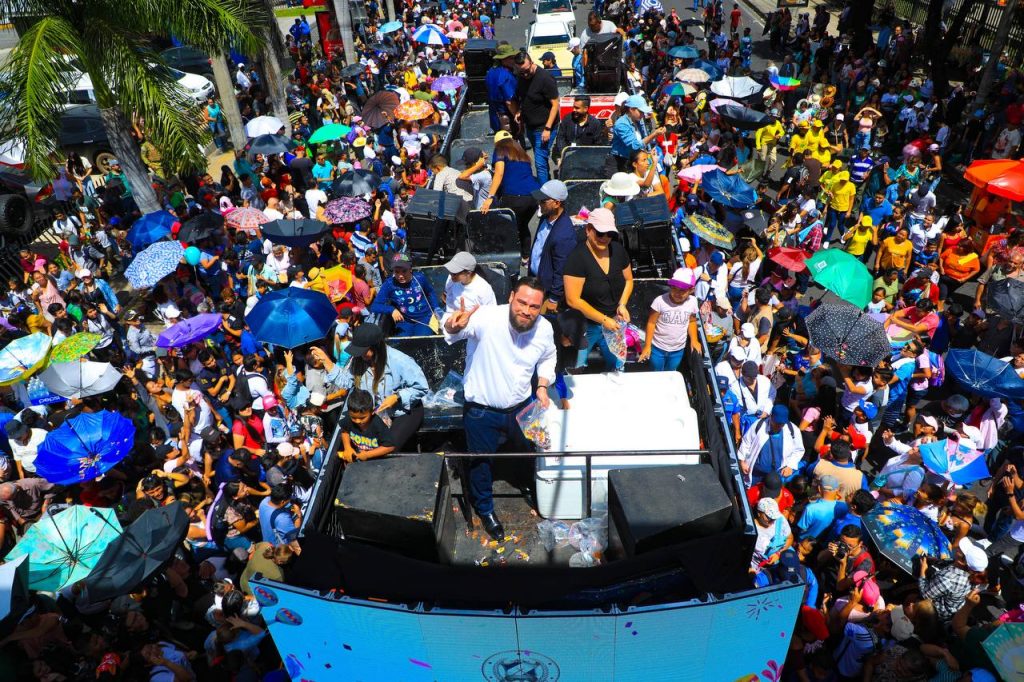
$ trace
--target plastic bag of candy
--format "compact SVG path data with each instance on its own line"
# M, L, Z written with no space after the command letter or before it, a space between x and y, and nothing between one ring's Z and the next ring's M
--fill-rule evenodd
M548 427L547 410L536 401L532 401L517 414L516 419L525 437L532 442L541 450L549 450L551 446L551 440Z
M611 331L606 328L602 327L602 331L606 343L611 353L621 362L625 362L628 354L628 347L625 332L626 325L623 323L618 326L617 330Z
M424 407L430 409L447 409L461 408L464 402L463 376L454 370L450 370L436 391L424 397L422 402Z

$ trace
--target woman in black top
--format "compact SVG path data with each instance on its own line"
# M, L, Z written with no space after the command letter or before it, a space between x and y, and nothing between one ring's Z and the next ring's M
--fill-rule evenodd
M586 229L586 241L575 249L568 257L563 270L564 290L568 306L581 312L588 322L585 343L579 352L577 367L586 366L588 354L595 344L599 344L607 367L621 370L624 364L608 347L602 330L615 331L631 320L626 306L633 288L633 279L629 257L622 244L612 238L617 234L614 217L610 209L600 208L590 212Z

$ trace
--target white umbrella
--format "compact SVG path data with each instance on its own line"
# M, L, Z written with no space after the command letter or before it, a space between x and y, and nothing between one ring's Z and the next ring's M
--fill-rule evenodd
M285 125L277 118L272 116L260 116L249 121L245 127L247 137L254 138L263 135L278 133Z
M675 79L687 83L696 83L698 84L708 82L711 78L709 74L701 69L693 68L686 68L679 71L675 74Z
M112 390L122 378L122 374L109 363L103 362L81 361L80 362L60 363L52 365L39 375L42 381L51 392L69 399L80 399L101 394Z
M0 164L21 167L25 161L25 149L23 144L16 140L10 140L0 144Z
M742 77L725 77L712 83L710 87L711 92L722 97L737 99L745 98L758 93L763 89L763 86L749 77L744 76Z
M2 623L10 616L17 618L30 606L30 597L28 583L29 559L28 555L22 555L0 566L0 623Z

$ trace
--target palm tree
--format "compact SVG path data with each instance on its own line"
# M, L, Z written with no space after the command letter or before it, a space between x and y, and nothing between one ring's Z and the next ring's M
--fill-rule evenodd
M223 51L228 42L252 53L259 49L265 37L259 28L268 25L263 4L242 0L19 0L0 0L0 7L8 17L17 14L34 20L0 69L0 119L10 136L24 144L26 168L35 179L45 181L54 176L61 116L66 95L78 75L72 65L91 77L101 117L113 151L118 156L139 209L145 213L161 208L140 157L138 142L131 136L130 117L134 114L143 120L148 137L160 150L168 173L205 168L204 151L209 135L197 104L186 95L167 70L153 67L164 63L151 44L151 36L173 36L210 54Z

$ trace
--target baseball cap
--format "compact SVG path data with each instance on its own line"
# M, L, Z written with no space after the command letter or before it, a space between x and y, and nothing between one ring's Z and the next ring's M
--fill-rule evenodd
M781 516L781 512L775 499L768 497L762 497L758 502L756 507L757 511L763 513L771 520L776 520Z
M392 269L403 268L412 269L412 262L409 256L404 253L399 253L392 257L391 264Z
M954 394L945 399L945 407L952 413L965 413L969 407L969 402L967 398L960 394Z
M844 121L845 117L843 113L840 113L836 114L835 119L837 121Z
M685 237L680 237L678 241L681 253L689 253L692 249L691 244L689 239Z
M625 92L620 92L614 97L614 104L617 106L623 105L627 100L630 96Z
M974 572L978 572L985 571L988 566L988 557L984 548L974 540L968 537L964 537L959 542L957 546L964 555L968 569Z
M858 402L858 406L869 420L873 419L877 416L878 408L876 404L865 400L866 399L862 399Z
M839 489L839 481L834 475L826 475L819 478L819 487L824 491L835 491Z
M384 340L384 334L379 326L373 323L365 323L358 326L353 332L351 341L346 349L346 353L352 357L360 357L365 354L367 350Z
M744 338L749 339L754 339L756 336L756 330L752 323L747 322L741 325L740 333Z
M538 189L531 192L532 197L538 201L542 201L546 199L551 199L564 202L568 197L568 191L566 186L562 181L556 180L548 180Z
M742 366L741 373L744 378L754 378L758 376L759 372L758 363L747 359Z
M128 322L135 321L139 319L139 312L133 309L126 310L122 316L123 321Z
M550 51L547 51L541 55L540 59L541 61L548 60L555 61L556 57L554 53Z
M278 402L276 397L271 394L262 396L262 405L265 410L269 410L274 408L278 406Z
M322 392L315 391L311 393L309 399L309 404L315 407L319 407L323 405L325 401L326 397Z
M762 497L776 498L780 495L782 488L782 483L781 478L777 472L771 472L766 475L762 481Z
M777 404L772 407L770 419L777 424L784 424L789 423L790 415L788 406L784 404Z
M934 429L938 429L938 422L936 418L932 416L928 415L920 414L917 419L924 424Z
M710 256L710 261L718 265L722 265L725 261L725 255L718 251L713 251Z
M580 46L581 42L579 38L571 38L568 44L568 48L571 50L576 48Z
M502 141L507 140L514 139L510 132L505 130L502 130L497 132L494 136L494 143L496 144Z
M591 211L587 219L587 224L600 233L618 233L615 223L614 214L608 209L602 207Z
M444 265L450 274L457 274L462 272L475 270L477 264L474 256L468 252L463 251L457 253Z
M469 147L464 150L461 160L464 165L470 166L476 163L483 155L482 149L475 147Z
M873 226L873 221L871 217L867 215L863 215L861 219L861 225L871 227L869 226Z
M645 114L649 114L653 111L642 95L631 95L624 102L625 106L629 108L636 108Z
M89 269L85 268L81 268L75 271L75 277L78 279L82 279L86 277L92 277L92 273Z
M282 442L277 445L277 454L283 457L292 457L298 454L298 449L289 442Z
M818 610L810 606L805 605L801 606L799 617L801 625L807 629L817 641L822 641L828 639L829 635L829 631L823 614Z
M880 597L880 592L878 584L871 578L867 572L863 571L856 571L852 576L854 583L859 585L861 589L861 597L864 604L868 606L874 606Z
M909 639L914 633L914 626L912 622L906 614L902 605L894 608L890 613L892 623L891 632L894 638L898 641L903 641Z
M695 272L690 268L678 268L673 274L671 279L668 280L668 286L681 289L691 289L695 286L697 278Z
M736 346L731 349L729 356L730 361L743 362L746 358L745 351L738 346Z

